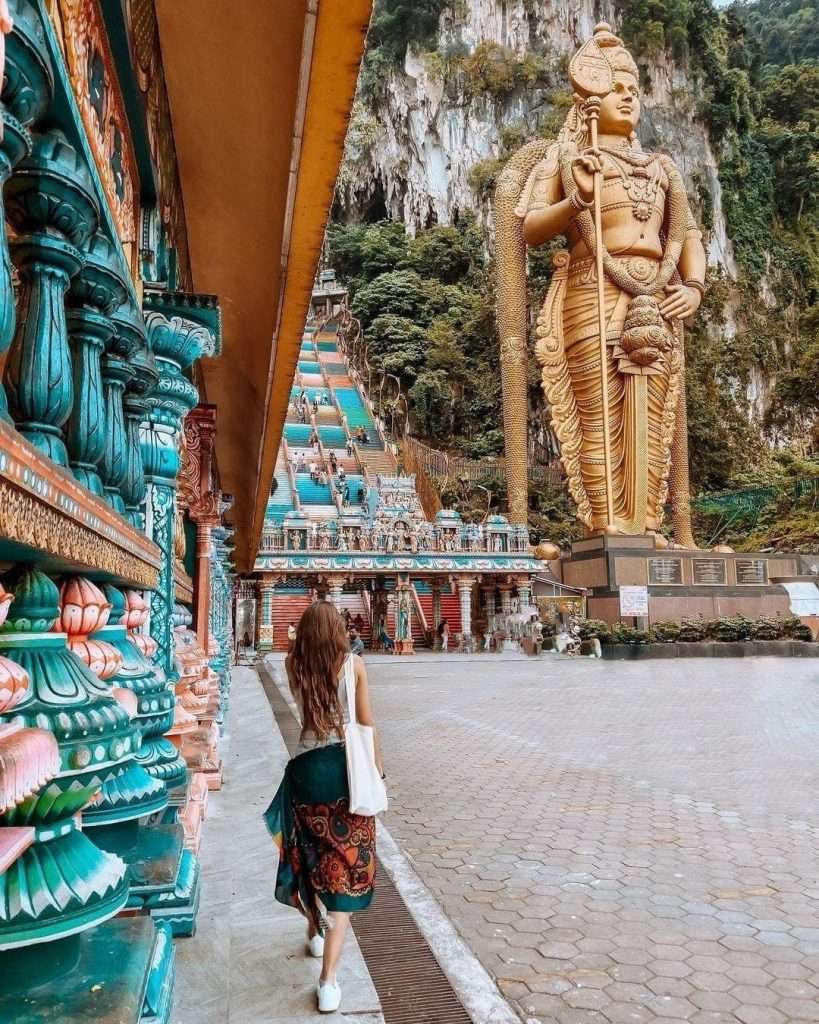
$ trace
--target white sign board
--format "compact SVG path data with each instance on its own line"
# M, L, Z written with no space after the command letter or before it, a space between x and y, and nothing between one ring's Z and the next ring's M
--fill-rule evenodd
M649 612L648 590L647 586L620 586L619 594L620 616L648 616Z

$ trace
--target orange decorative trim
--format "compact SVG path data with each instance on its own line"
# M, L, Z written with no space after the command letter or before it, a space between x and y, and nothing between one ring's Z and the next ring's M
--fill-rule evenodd
M66 62L72 85L94 159L121 241L126 245L135 243L137 236L135 197L138 177L125 108L98 0L57 0Z
M0 421L0 540L13 542L66 561L79 571L89 573L102 572L121 582L140 588L155 589L158 584L160 550L144 534L136 530L104 502L76 482L69 472L45 457L10 426Z

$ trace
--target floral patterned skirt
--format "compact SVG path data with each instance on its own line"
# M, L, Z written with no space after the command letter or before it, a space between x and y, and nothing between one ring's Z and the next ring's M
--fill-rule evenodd
M345 749L343 744L333 744L300 754L288 763L281 785L264 815L265 822L279 850L275 895L278 901L298 909L323 931L325 911L357 911L365 909L372 900L375 876L375 818L350 813Z

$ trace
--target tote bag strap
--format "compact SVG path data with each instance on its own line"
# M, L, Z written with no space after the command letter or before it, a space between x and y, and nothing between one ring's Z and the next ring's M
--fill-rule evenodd
M345 658L344 663L344 677L347 703L349 720L350 724L357 724L356 707L356 683L354 670L353 666L352 655L348 654Z

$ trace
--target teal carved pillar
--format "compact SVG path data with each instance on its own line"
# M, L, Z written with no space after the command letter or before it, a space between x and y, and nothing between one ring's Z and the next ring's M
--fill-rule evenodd
M157 671L146 655L137 646L128 630L140 628L141 609L131 607L122 591L107 583L103 589L111 608L109 624L100 634L119 651L122 657L122 664L114 680L116 685L126 687L136 695L138 704L135 720L142 734L142 745L135 758L149 774L165 783L167 789L182 785L186 782L187 767L176 747L163 735L173 726L174 718L175 695L173 689L169 688L163 673Z
M25 697L4 720L49 730L56 738L61 757L58 775L0 818L0 825L36 827L36 840L0 878L0 951L75 934L109 918L125 905L128 894L127 866L121 859L100 850L79 827L79 814L107 781L125 773L141 743L139 730L105 685L68 649L65 634L51 631L60 616L58 587L39 569L23 567L4 577L4 586L15 595L8 618L0 631L0 651L26 669L31 684Z
M119 392L122 420L122 431L117 442L123 446L120 454L112 443L109 457L113 478L120 482L111 484L110 501L137 528L144 529L145 480L140 438L140 428L148 413L147 395L157 384L158 374L153 356L148 349L145 325L140 310L129 301L122 304L112 316L116 334L111 344L112 359L118 357L127 361L130 371L124 394ZM113 420L120 414L120 409L114 407L112 394L110 413ZM119 498L114 497L115 486Z
M126 300L126 288L117 270L113 248L103 234L97 233L92 238L84 255L86 264L74 279L69 290L67 319L73 355L73 379L74 401L66 435L70 466L76 479L94 493L103 497L103 484L98 472L105 452L107 432L106 407L101 365L102 354L114 335L114 326L110 318L115 308Z
M210 664L219 676L220 684L222 714L226 711L229 703L230 681L230 671L233 653L232 624L232 609L231 538L232 528L223 524L212 529L214 556L211 579L212 587L211 616L210 630L218 646L218 652ZM222 516L232 503L232 497L223 495L220 512Z
M179 316L167 317L158 311L150 310L144 314L149 346L155 357L158 380L147 396L149 418L142 428L141 443L146 485L145 525L147 534L161 550L159 586L150 596L149 632L158 644L157 660L169 677L174 674L173 615L175 585L174 576L174 533L176 509L176 482L180 464L179 443L184 416L198 403L198 391L182 373L210 347L210 336L204 327Z
M12 4L13 33L6 37L6 58L0 109L3 130L0 142L0 356L5 354L12 342L16 327L16 305L13 285L12 266L5 226L5 208L3 198L3 188L17 165L31 153L33 142L28 129L47 109L53 89L53 79L36 11L30 3L21 1ZM0 418L11 423L4 387L0 383Z
M3 127L3 136L0 142L0 356L5 354L12 342L16 326L16 308L13 284L13 272L5 225L5 212L2 190L13 169L31 150L32 143L30 134L20 123L3 109L2 113ZM4 388L0 383L0 418L7 422L11 422Z
M124 399L124 410L126 425L126 471L121 491L125 503L126 517L138 530L145 530L144 504L146 495L145 475L142 458L140 434L142 424L148 414L148 394L157 385L158 375L152 355L143 346L130 361L133 374Z
M62 433L73 407L72 369L64 299L70 280L84 265L80 249L97 227L98 209L90 177L82 160L60 132L54 131L34 137L31 155L22 161L6 185L7 215L20 236L11 245L12 256L20 272L22 284L16 329L4 374L11 413L16 426L26 439L60 465L68 466L68 456Z
M57 625L67 634L69 649L83 661L96 677L109 684L111 694L132 713L137 710L137 701L126 687L121 686L118 679L122 664L122 653L110 642L126 635L124 626L108 626L111 605L100 587L87 578L72 576L63 578L60 583L60 618ZM131 760L124 772L104 782L95 802L83 812L83 827L118 825L163 810L168 800L164 784L146 772L145 768L135 760Z
M128 448L124 406L125 389L132 376L132 368L126 360L115 354L106 354L102 361L102 373L105 401L105 442L102 463L102 471L105 501L117 512L124 515L127 509L120 489L125 482L127 473Z

